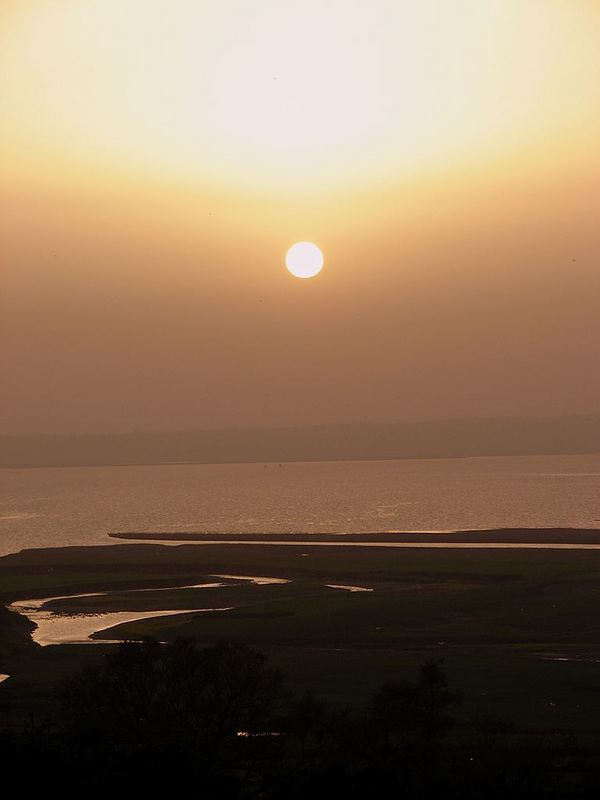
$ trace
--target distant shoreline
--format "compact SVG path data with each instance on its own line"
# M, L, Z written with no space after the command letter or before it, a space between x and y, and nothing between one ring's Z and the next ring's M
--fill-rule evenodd
M316 464L372 463L402 461L444 461L488 459L495 458L527 458L600 456L600 449L592 451L520 452L499 453L495 452L452 455L395 456L342 458L330 457L298 459L260 460L240 460L208 461L197 460L187 461L124 462L88 463L30 463L0 464L0 470L68 469L117 468L202 466L255 466L260 465L274 468L290 464Z
M126 433L50 434L37 433L0 435L0 467L11 468L217 464L264 464L321 462L413 460L509 456L595 455L600 453L600 412L584 415L539 418L517 417L446 419L406 422L353 422L270 428L237 428L166 431L139 431Z

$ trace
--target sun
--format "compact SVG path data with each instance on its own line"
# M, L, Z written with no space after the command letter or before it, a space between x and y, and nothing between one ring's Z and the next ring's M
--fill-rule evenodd
M296 243L290 247L286 255L286 266L289 272L296 277L305 279L314 277L321 271L324 261L323 253L318 246L310 242L303 241Z

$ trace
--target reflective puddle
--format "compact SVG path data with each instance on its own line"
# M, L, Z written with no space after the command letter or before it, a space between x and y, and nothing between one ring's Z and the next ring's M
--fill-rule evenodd
M327 584L325 585L329 588L344 590L350 592L371 592L374 590L371 588L351 585Z
M250 582L259 585L273 585L290 583L289 580L280 578L259 576L251 576L228 574L216 574L214 577Z

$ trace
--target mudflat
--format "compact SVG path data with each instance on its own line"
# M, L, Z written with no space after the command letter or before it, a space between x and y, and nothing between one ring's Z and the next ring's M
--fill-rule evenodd
M227 542L308 543L313 539L317 542L334 543L383 544L420 544L424 543L459 544L519 543L528 544L600 544L600 529L590 528L498 528L437 532L395 532L317 534L295 533L230 533L217 535L209 532L139 532L127 531L109 533L110 538L124 540L178 542L204 542L219 543L220 539Z

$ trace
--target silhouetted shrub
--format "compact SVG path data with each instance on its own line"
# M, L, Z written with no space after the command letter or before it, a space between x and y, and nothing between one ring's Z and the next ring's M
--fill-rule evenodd
M573 744L517 734L510 726L492 718L457 719L460 696L448 686L440 661L425 662L416 681L385 684L372 698L367 708L352 711L333 708L311 697L296 698L283 692L280 675L268 666L266 656L248 646L226 643L203 649L185 639L166 646L150 640L117 646L100 668L85 669L66 680L60 689L61 715L47 723L29 722L18 730L0 730L0 771L5 782L26 777L28 789L44 791L53 773L72 790L91 797L116 793L169 793L192 782L197 794L210 800L302 800L325 794L347 800L364 800L365 794L414 800L439 796L447 800L547 800L596 798L599 772L598 758Z

